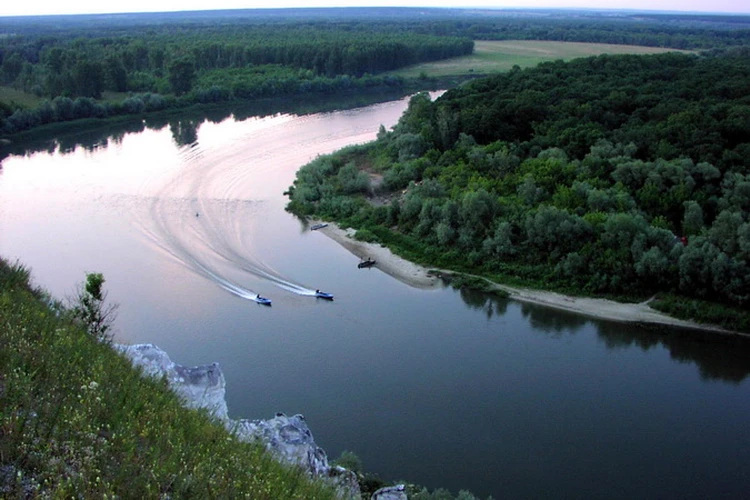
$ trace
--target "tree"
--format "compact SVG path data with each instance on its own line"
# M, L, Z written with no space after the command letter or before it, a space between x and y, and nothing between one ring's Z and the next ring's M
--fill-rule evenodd
M127 89L127 72L122 62L119 58L111 57L105 61L105 75L109 85L114 90L120 92L125 92Z
M168 71L168 79L173 91L177 95L183 95L191 90L196 76L195 64L192 59L185 57L173 61L169 66Z
M86 283L80 286L73 307L74 317L80 321L90 334L99 340L104 341L108 340L108 335L115 318L118 305L106 303L108 293L103 290L104 278L101 273L86 273Z
M684 235L690 236L699 234L704 225L704 217L702 208L697 202L690 200L692 201L687 201L683 204L685 208L682 226Z
M74 87L73 91L77 96L92 97L97 99L101 97L101 93L104 87L104 79L105 75L103 65L98 62L84 61L79 62L74 68L73 73L72 83Z
M14 52L5 57L0 68L0 78L3 84L10 84L18 77L23 67L23 60L19 54Z

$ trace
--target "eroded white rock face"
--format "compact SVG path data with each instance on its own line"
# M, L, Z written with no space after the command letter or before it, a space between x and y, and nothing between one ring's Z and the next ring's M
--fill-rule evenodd
M382 488L378 490L371 496L371 500L408 500L407 494L405 490L405 485L401 484L399 485L391 486Z
M289 417L282 413L277 413L275 417L267 420L233 420L228 417L228 411L225 399L225 379L217 363L190 368L175 364L164 351L152 344L114 345L114 347L128 357L134 365L142 368L145 374L156 377L166 377L170 386L185 402L186 406L193 408L206 408L243 442L259 441L281 461L301 466L314 477L324 478L336 486L342 499L360 499L360 490L356 475L351 471L340 467L330 466L325 451L316 445L303 415L299 414Z
M220 420L224 421L228 420L228 410L225 398L225 379L217 363L189 368L173 363L165 351L152 344L136 344L134 345L114 345L117 349L125 354L135 366L142 368L145 374L156 377L166 376L170 386L184 401L189 408L205 408Z
M314 475L319 476L325 475L330 468L325 451L317 446L307 425L303 415L299 414L289 417L282 413L277 413L274 418L266 420L239 420L233 430L240 439L244 441L258 440L264 443L266 447L283 460L301 465Z

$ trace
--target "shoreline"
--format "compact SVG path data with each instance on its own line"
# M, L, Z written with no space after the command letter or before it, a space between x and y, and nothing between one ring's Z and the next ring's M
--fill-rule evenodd
M719 327L676 318L660 312L650 307L647 301L636 303L623 303L608 299L569 296L555 292L513 287L493 282L494 286L509 293L511 299L575 313L592 318L627 323L661 325L750 338L750 334L728 330ZM411 287L422 289L433 289L443 286L439 277L429 273L428 269L405 259L395 254L388 248L377 244L358 241L353 239L354 230L341 228L335 223L329 222L327 227L319 230L361 259L373 258L377 263L375 267Z
M393 253L386 247L377 244L358 241L353 238L354 230L350 229L346 230L341 228L335 223L329 222L327 227L317 230L338 243L353 254L363 260L370 258L376 261L375 267L396 279L414 288L427 289L439 288L443 285L439 277L429 274L427 269L403 258ZM319 221L310 221L314 223Z

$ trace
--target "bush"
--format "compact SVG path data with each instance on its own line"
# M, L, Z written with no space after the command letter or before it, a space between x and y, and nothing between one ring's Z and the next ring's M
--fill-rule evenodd
M378 241L377 236L368 229L358 229L354 235L354 238L359 241L373 243Z
M108 340L110 331L116 316L117 304L106 304L107 292L103 290L104 278L101 273L86 273L86 283L81 285L74 300L73 307L74 316L78 319L92 336L99 340Z

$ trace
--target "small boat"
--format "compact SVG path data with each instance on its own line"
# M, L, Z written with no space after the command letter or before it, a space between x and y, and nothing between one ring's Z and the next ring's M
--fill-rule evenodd
M312 225L310 228L311 232L313 230L316 230L324 228L328 226L328 223L319 223Z
M375 265L376 261L371 259L368 256L368 259L360 262L359 264L358 262L358 268L368 268L374 265Z
M271 306L271 300L267 298L263 297L258 294L254 299L258 304Z
M320 291L321 290L316 290L315 293L315 297L324 299L329 300L333 300L334 296L332 294Z

